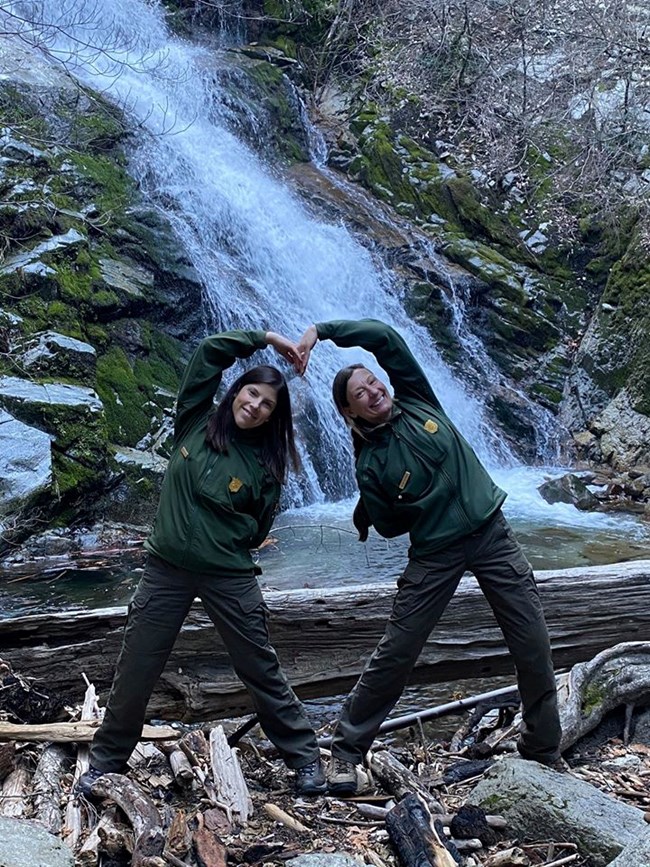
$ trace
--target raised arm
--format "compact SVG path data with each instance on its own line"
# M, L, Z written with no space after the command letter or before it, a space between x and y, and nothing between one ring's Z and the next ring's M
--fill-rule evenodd
M297 367L298 363L297 347L285 338L271 331L253 330L249 331L229 331L210 336L201 341L188 363L183 376L179 390L175 423L175 437L182 436L188 425L197 414L209 411L224 371L230 367L238 359L248 358L257 350L269 345L275 347L276 351Z
M370 319L361 320L336 320L318 323L308 328L299 344L304 369L310 352L316 340L330 339L339 347L350 347L357 346L371 352L388 375L398 400L401 396L423 397L441 408L438 398L421 368L402 337L394 328L378 320Z

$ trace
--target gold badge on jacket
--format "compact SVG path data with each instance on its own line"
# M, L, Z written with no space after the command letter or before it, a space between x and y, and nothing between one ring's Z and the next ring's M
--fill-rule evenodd
M439 425L434 421L429 418L424 424L424 428L427 432L432 433L437 433Z
M230 484L229 482L228 488L231 493L237 493L244 484L242 480L236 477L231 477Z

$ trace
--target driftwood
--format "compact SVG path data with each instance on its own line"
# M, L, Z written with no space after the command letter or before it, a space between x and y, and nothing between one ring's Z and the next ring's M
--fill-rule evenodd
M216 834L203 825L194 833L194 844L200 864L204 867L226 867L226 848L217 834Z
M67 749L56 744L51 744L43 750L33 777L32 784L34 795L34 818L46 827L51 834L58 834L62 827L62 819L60 806L62 793L62 786L61 781L66 767L70 762L70 754Z
M112 805L103 812L98 823L83 844L77 855L76 861L80 867L93 867L98 864L101 852L115 858L122 856L125 852L132 853L134 844L132 831L117 822L117 807Z
M418 795L429 811L436 814L444 814L444 808L430 793L426 786L388 750L379 750L369 753L369 763L373 776L383 789L397 799L402 799L407 793L414 793Z
M386 828L403 864L407 867L421 867L426 864L435 867L457 867L457 863L434 826L432 818L421 799L413 794L408 794L386 815Z
M299 832L305 832L309 830L306 826L288 814L276 805L271 803L266 803L264 806L264 811L275 821L279 822L292 830Z
M121 774L104 774L92 786L93 795L113 800L126 815L132 825L135 839L134 843L132 863L133 867L143 867L145 860L162 856L165 840L160 814L151 800L139 786Z
M0 741L76 743L90 743L100 723L99 719L94 720L83 720L72 722L59 722L48 724L14 724L0 721ZM180 737L180 732L176 729L169 726L147 726L143 729L142 740L168 740Z
M179 742L179 746L187 758L196 779L202 787L212 804L225 812L229 827L232 822L232 817L230 805L219 800L219 796L213 779L207 769L210 758L210 747L203 733L197 729L185 734Z
M76 848L82 829L82 818L80 805L76 798L70 798L67 805L63 833L66 844L72 849ZM99 720L101 713L98 706L95 688L92 683L88 683L81 712L81 720ZM89 747L84 744L78 747L76 764L72 782L73 791L79 779L89 768Z
M395 590L390 584L266 593L272 639L289 679L302 699L348 692L384 631ZM625 622L626 635L635 640L650 641L650 560L606 566L537 572L537 578L552 642L556 667L566 667L593 657L612 644L612 622ZM122 638L126 607L80 612L66 612L8 619L0 624L0 655L37 686L56 695L62 705L80 702L79 669L85 670L101 692L108 692ZM250 698L233 672L225 650L205 612L197 605L187 618L169 662L157 686L148 709L151 717L192 721L238 716L251 710ZM488 677L512 672L513 665L492 614L474 578L465 578L422 652L413 673L412 682L453 681L468 677Z
M181 787L185 787L190 785L194 779L194 773L191 765L185 754L180 748L177 743L171 743L165 742L160 744L160 749L167 757L174 777Z
M19 764L5 779L0 792L0 815L6 817L21 818L27 814L27 805L26 800L29 794L29 787L31 776L29 772L23 765Z
M0 784L11 772L15 766L15 759L16 753L15 744L13 740L8 743L0 743Z
M562 729L561 750L566 749L599 724L606 713L621 705L626 705L631 709L637 703L650 704L650 641L621 643L600 653L590 661L576 665L566 674L558 676L558 697Z
M221 726L217 726L211 730L209 740L210 747L211 769L219 801L227 805L235 822L245 826L253 811L253 805L239 762L236 751L229 747L224 731Z
M487 867L530 867L530 860L524 851L517 847L513 847L496 853L490 857L486 863Z

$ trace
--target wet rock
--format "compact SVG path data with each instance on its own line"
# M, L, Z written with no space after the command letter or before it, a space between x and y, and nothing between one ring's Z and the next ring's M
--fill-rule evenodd
M41 372L50 376L63 376L91 383L95 379L96 351L92 345L53 331L48 331L36 335L23 348L23 352L19 355L20 363L25 369L35 372Z
M119 482L113 486L100 503L100 511L108 521L134 523L151 526L155 517L163 479L168 460L151 450L144 451L127 447L114 447L115 458L120 474Z
M598 508L600 502L589 490L581 479L576 475L569 473L558 479L550 480L539 486L538 490L541 495L548 503L553 504L560 502L573 504L578 509L582 511L589 511Z
M71 407L79 407L92 414L102 412L103 408L102 402L92 389L58 382L46 383L33 382L16 377L5 376L0 378L0 400L7 405L16 409L26 411L28 415L40 414L40 407L57 405ZM35 411L28 410L32 406Z
M560 774L534 762L508 758L498 762L489 770L470 796L470 802L481 807L488 813L503 815L507 820L509 831L523 840L551 841L558 840L570 840L576 843L582 855L588 856L594 867L606 866L629 845L635 843L647 828L641 811L609 797L591 785L568 774Z
M650 709L640 714L636 720L633 735L635 742L641 743L650 746Z
M53 269L40 260L62 249L72 246L78 246L86 241L85 236L73 228L64 234L50 238L28 251L9 258L0 269L0 275L7 275L15 272L54 273Z
M30 501L36 498L50 487L52 480L52 467L50 438L47 433L22 423L4 410L0 409L0 514L8 515L17 512Z
M74 860L71 850L58 838L53 836L37 823L13 818L0 817L0 864L4 867L60 867L74 867Z

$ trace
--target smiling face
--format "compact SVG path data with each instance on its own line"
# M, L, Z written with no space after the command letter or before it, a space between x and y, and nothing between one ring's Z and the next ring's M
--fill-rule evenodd
M358 368L353 371L348 381L346 394L348 406L342 409L345 415L352 419L359 418L371 424L379 424L385 422L390 418L393 406L393 401L386 385L370 371L364 368Z
M233 418L237 427L243 430L256 428L268 421L276 407L277 401L277 393L273 387L264 383L248 383L235 395L232 405Z

